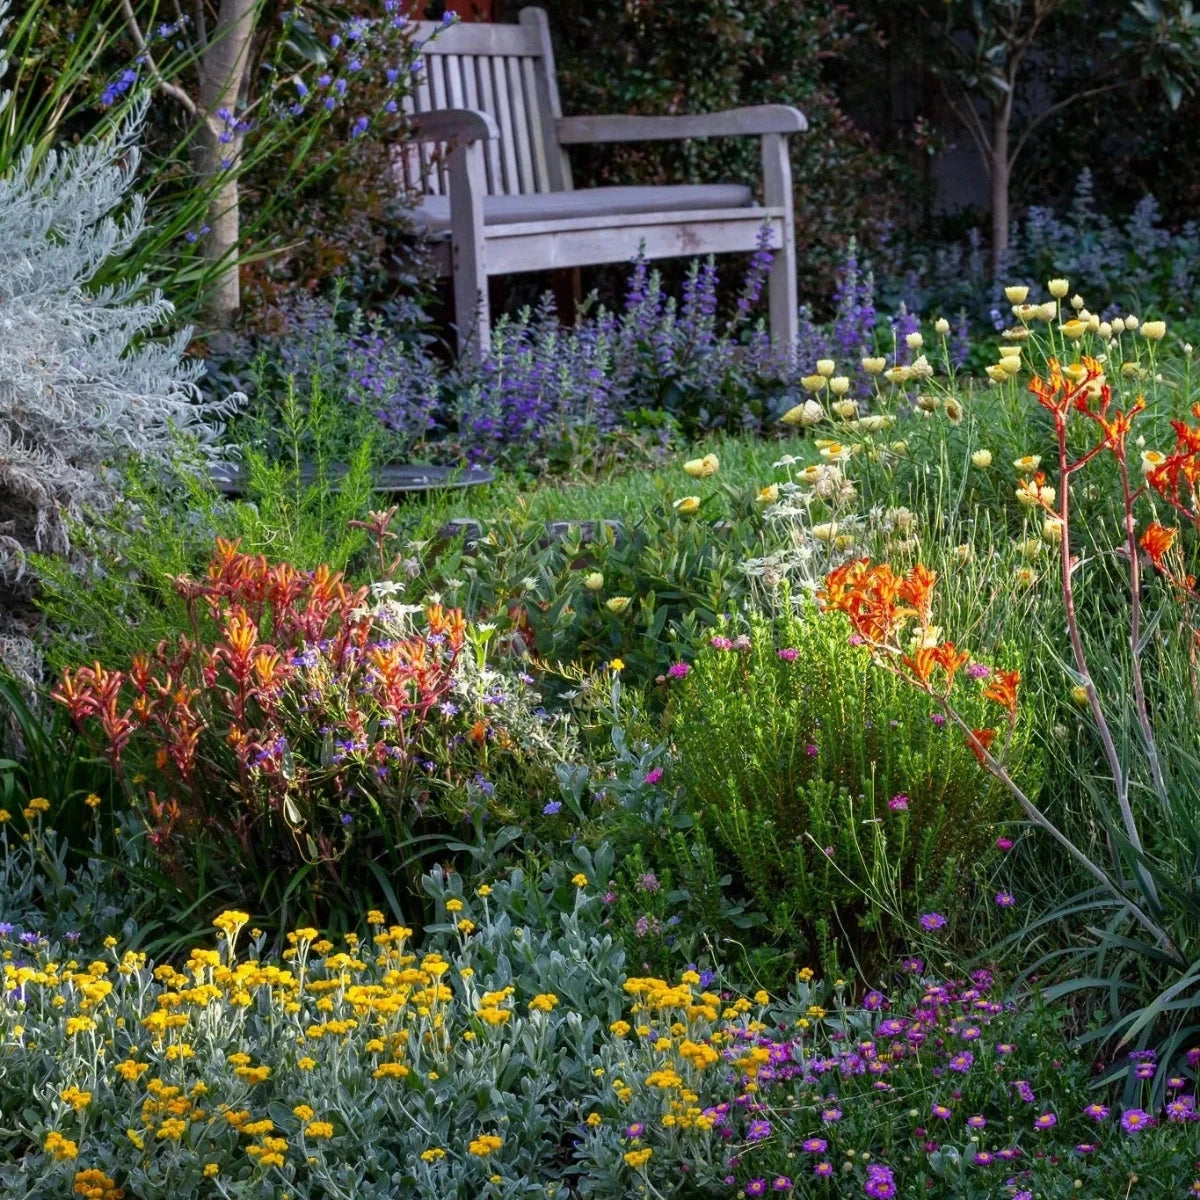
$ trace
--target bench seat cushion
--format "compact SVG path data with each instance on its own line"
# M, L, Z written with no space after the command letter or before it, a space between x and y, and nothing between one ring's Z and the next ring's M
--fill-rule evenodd
M741 208L753 205L751 188L737 184L713 184L709 185L618 186L543 193L485 196L483 202L485 226L601 216L614 216L679 211ZM440 195L425 196L421 205L411 215L417 224L431 232L448 232L450 228L449 197Z

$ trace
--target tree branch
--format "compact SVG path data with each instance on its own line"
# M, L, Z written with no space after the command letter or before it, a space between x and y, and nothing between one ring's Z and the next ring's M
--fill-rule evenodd
M1108 92L1123 86L1124 80L1118 81L1077 92L1043 110L1031 117L1012 151L1009 162L1010 168L1014 165L1020 153L1034 130L1055 113L1084 98Z
M971 102L969 95L965 95L961 104L953 95L945 78L938 77L946 101L953 113L966 130L990 173L990 164L991 160L990 143L982 123Z
M164 78L155 62L133 10L131 0L121 0L121 4L127 26L157 88L166 95L176 100L194 118L198 116L198 108L191 96L182 88Z

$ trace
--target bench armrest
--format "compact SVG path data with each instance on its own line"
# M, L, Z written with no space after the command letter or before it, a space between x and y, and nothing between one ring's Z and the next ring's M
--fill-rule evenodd
M499 129L491 115L481 110L463 109L445 109L422 113L412 115L413 136L417 141L460 142L490 141L499 139Z
M807 120L799 110L787 105L762 105L713 113L669 116L607 115L560 118L555 122L560 145L633 142L639 141L797 133L807 130Z

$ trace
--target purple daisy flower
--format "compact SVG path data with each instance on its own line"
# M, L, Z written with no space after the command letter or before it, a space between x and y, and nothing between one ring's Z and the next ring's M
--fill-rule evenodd
M919 923L922 929L927 932L932 932L942 928L947 924L947 920L945 916L936 912L931 912L922 915L919 919Z

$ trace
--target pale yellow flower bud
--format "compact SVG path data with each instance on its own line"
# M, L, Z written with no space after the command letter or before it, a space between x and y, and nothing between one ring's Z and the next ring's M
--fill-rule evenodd
M802 387L809 392L818 392L826 386L826 377L820 374L812 374L801 378L800 382Z
M956 546L953 551L955 560L961 564L969 562L973 557L973 546L969 543L964 543Z
M1005 288L1005 295L1009 302L1015 305L1024 303L1028 295L1029 290L1027 286L1011 285Z
M1030 335L1030 331L1026 328L1022 326L1017 326L1004 330L1001 336L1009 341L1020 342L1028 339Z
M1033 559L1042 553L1043 543L1040 539L1032 538L1021 540L1017 545L1018 554L1027 559Z
M759 489L756 496L756 502L763 505L767 505L777 502L779 498L779 486L773 483L765 486Z
M909 381L912 377L911 369L907 366L901 365L897 365L888 369L883 373L885 378L894 383L904 383Z
M604 575L599 571L589 573L584 580L585 587L590 591L597 592L603 589L605 581Z
M1127 314L1124 319L1126 330L1134 331L1138 328L1140 323L1139 318L1135 315Z
M894 422L894 418L885 414L873 414L862 418L857 423L857 427L866 432L879 432L889 427Z
M1165 337L1166 329L1166 324L1164 320L1146 321L1141 328L1142 335L1150 340L1155 341L1160 340Z
M1111 323L1111 326L1113 333L1118 335L1124 333L1126 328L1124 319L1120 317L1115 317Z
M993 458L992 452L987 449L981 449L972 453L971 457L971 461L974 466L981 469L986 469L992 464Z
M899 456L903 456L907 454L908 448L908 443L902 440L891 443L889 448L891 452Z
M831 541L838 533L839 527L836 522L820 523L813 526L811 532L813 537L818 541L827 542Z
M810 427L815 425L824 419L825 413L820 404L812 400L807 400L803 404L792 407L780 418L782 423L792 426Z
M1107 322L1102 321L1099 326L1098 331L1100 337L1107 341L1112 337L1112 326Z
M918 330L907 334L905 338L906 345L911 349L918 350L923 346L923 336Z
M829 389L834 395L843 396L849 391L851 384L850 379L845 376L835 376L829 380Z
M1044 541L1051 544L1056 544L1062 541L1063 533L1063 525L1060 519L1056 518L1047 517L1043 523L1041 534Z
M697 478L705 478L716 474L719 469L719 460L716 455L710 453L702 458L690 460L684 463L684 471L690 476Z
M936 320L934 326L935 332L941 336L946 336L950 331L951 327L949 321L943 317Z
M1056 319L1058 312L1058 305L1053 301L1041 304L1038 308L1038 318L1043 321L1048 323Z
M990 365L985 368L986 374L992 382L999 384L1005 383L1009 378L1009 374L1001 363L997 365Z
M1088 313L1086 324L1090 332L1098 332L1101 322L1098 314Z
M912 363L909 369L913 378L922 379L931 377L934 373L934 368L929 362L926 355L922 354Z
M1010 359L1020 360L1022 349L1020 345L1002 345L999 349L999 355L1001 360Z
M857 414L857 402L852 399L844 399L834 402L831 407L834 413L841 418L847 420L853 417Z
M1048 281L1047 285L1047 289L1050 295L1056 299L1061 299L1065 297L1069 290L1069 281L1063 278L1056 278Z
M1078 318L1074 318L1059 326L1059 331L1066 337L1072 340L1077 340L1083 337L1088 330L1087 322Z
M873 375L881 374L886 369L887 361L885 357L865 357L861 359L861 366L865 373Z
M1027 322L1035 319L1040 316L1041 306L1032 304L1021 304L1012 306L1013 315L1023 322Z
M816 366L816 374L827 377L833 376L836 367L834 360L828 359L822 359L817 361Z
M936 411L940 404L938 397L924 393L919 395L916 400L916 407L920 410L927 413Z
M1077 312L1085 307L1085 302L1082 296L1076 293L1070 300L1070 306Z
M962 422L964 411L960 402L956 399L952 398L948 398L944 404L944 413L951 424L956 425Z
M628 608L631 602L631 598L627 596L612 596L606 603L606 609L615 615L619 615L625 612Z

